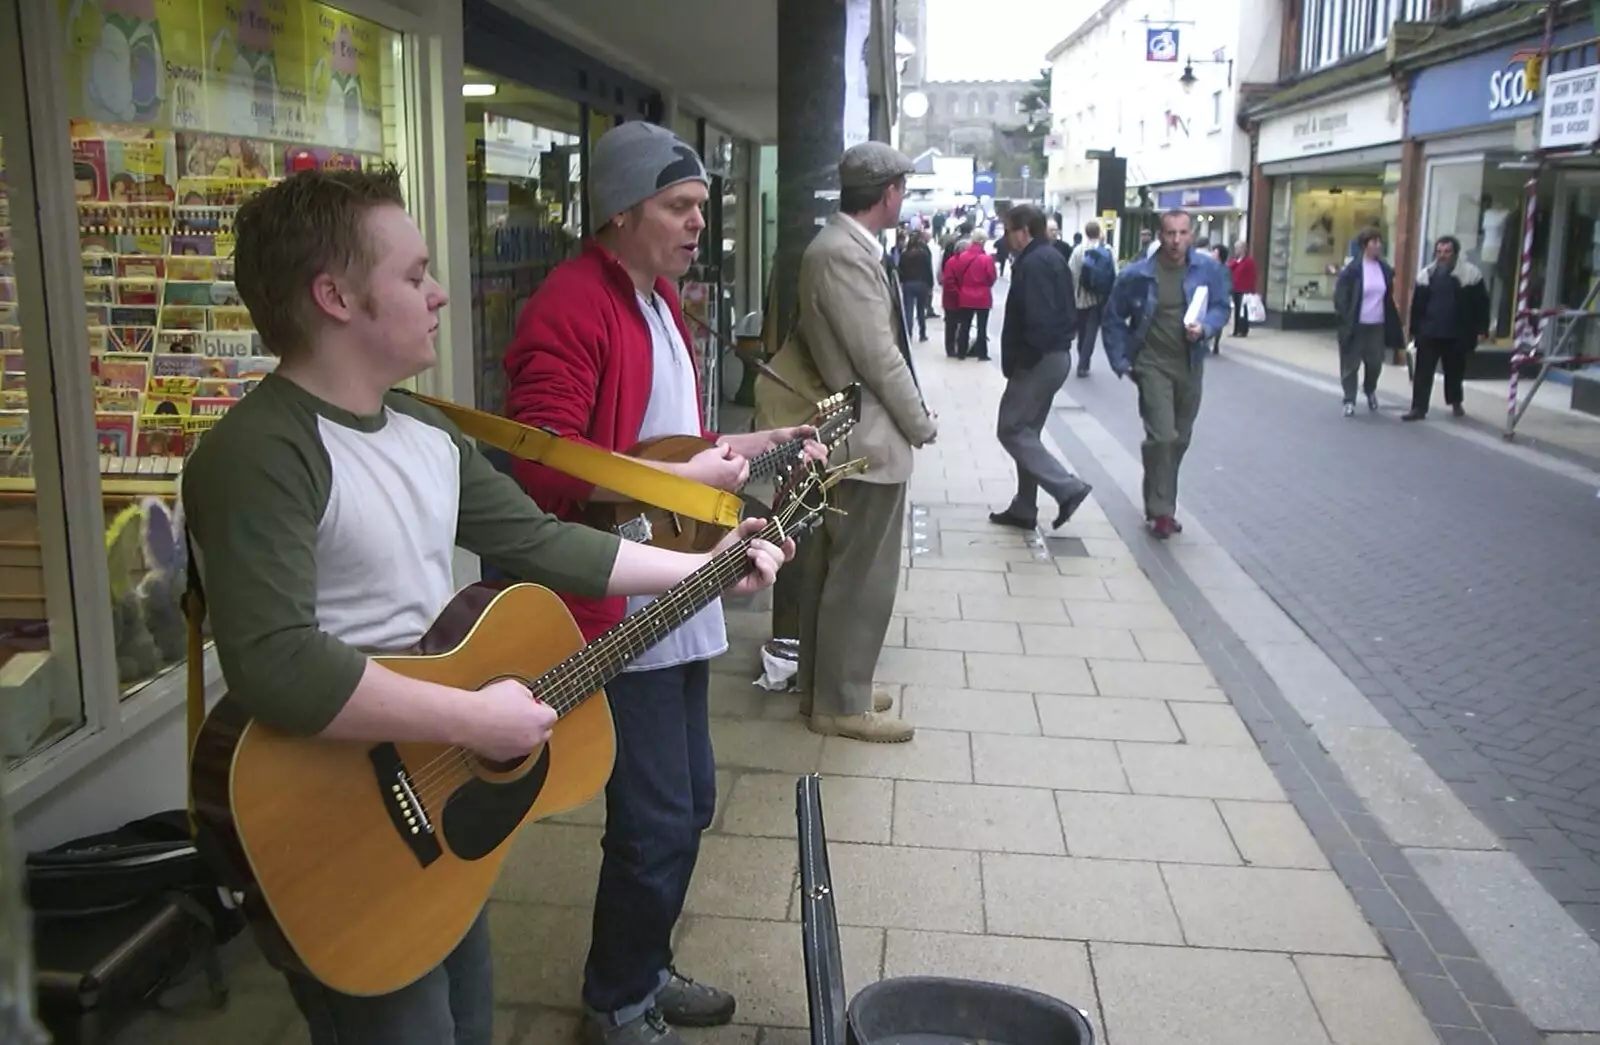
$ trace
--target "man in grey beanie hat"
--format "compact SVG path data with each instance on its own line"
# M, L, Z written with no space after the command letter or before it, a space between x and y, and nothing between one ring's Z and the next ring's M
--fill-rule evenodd
M507 413L515 420L624 454L643 440L666 435L699 435L718 444L684 463L659 464L664 469L719 489L737 491L748 479L748 458L809 433L805 426L720 436L705 429L697 361L675 287L695 262L709 190L706 172L694 150L660 126L635 121L611 129L595 143L589 167L590 210L594 231L580 254L554 269L524 308L506 355ZM634 661L607 689L617 740L615 766L606 789L606 833L582 993L587 1045L684 1045L670 1025L713 1026L730 1022L737 1007L733 995L677 973L670 939L685 902L703 833L715 812L715 769L708 714L709 662L728 648L722 606L717 601ZM517 479L540 506L565 520L588 520L588 503L617 497L529 461L512 465ZM650 599L565 599L588 641ZM810 443L812 457L825 457L822 447Z

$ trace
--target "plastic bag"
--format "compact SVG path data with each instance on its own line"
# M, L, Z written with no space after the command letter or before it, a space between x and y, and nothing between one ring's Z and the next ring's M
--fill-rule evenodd
M1257 293L1248 293L1243 296L1243 304L1247 320L1252 324L1261 324L1266 322L1266 309L1262 298Z

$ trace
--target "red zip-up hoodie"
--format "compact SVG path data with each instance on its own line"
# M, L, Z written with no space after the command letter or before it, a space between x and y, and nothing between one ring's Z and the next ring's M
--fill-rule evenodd
M636 445L653 386L653 355L650 331L630 276L612 254L590 239L579 255L554 268L523 308L503 362L508 381L506 413L516 421L607 450L625 451ZM514 476L540 507L562 519L581 522L593 486L534 462L518 459L513 462ZM623 618L627 606L624 597L589 598L561 594L588 642ZM686 347L692 345L675 288L666 280L657 279L655 289L667 305ZM699 369L695 366L697 398L699 402ZM703 437L715 440L717 434L706 430Z

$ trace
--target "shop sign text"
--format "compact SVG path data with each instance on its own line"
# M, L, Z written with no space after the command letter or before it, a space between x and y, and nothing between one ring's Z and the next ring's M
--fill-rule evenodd
M1572 71L1554 74L1548 77L1540 142L1541 149L1593 146L1600 137L1600 112L1596 111L1600 98L1600 65Z

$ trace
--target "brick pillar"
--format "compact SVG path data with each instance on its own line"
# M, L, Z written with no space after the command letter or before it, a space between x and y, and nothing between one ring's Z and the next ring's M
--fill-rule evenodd
M1393 251L1395 270L1395 298L1403 323L1409 314L1410 298L1419 264L1419 245L1426 233L1421 227L1421 195L1424 172L1422 143L1413 139L1402 143L1401 168L1395 226L1391 233L1394 238ZM1395 354L1395 363L1403 362L1403 351Z
M778 345L790 331L796 307L798 273L802 254L817 231L816 220L836 210L836 198L817 199L817 192L838 193L837 165L843 149L843 115L845 94L846 0L777 0L778 69L777 242L773 273Z

